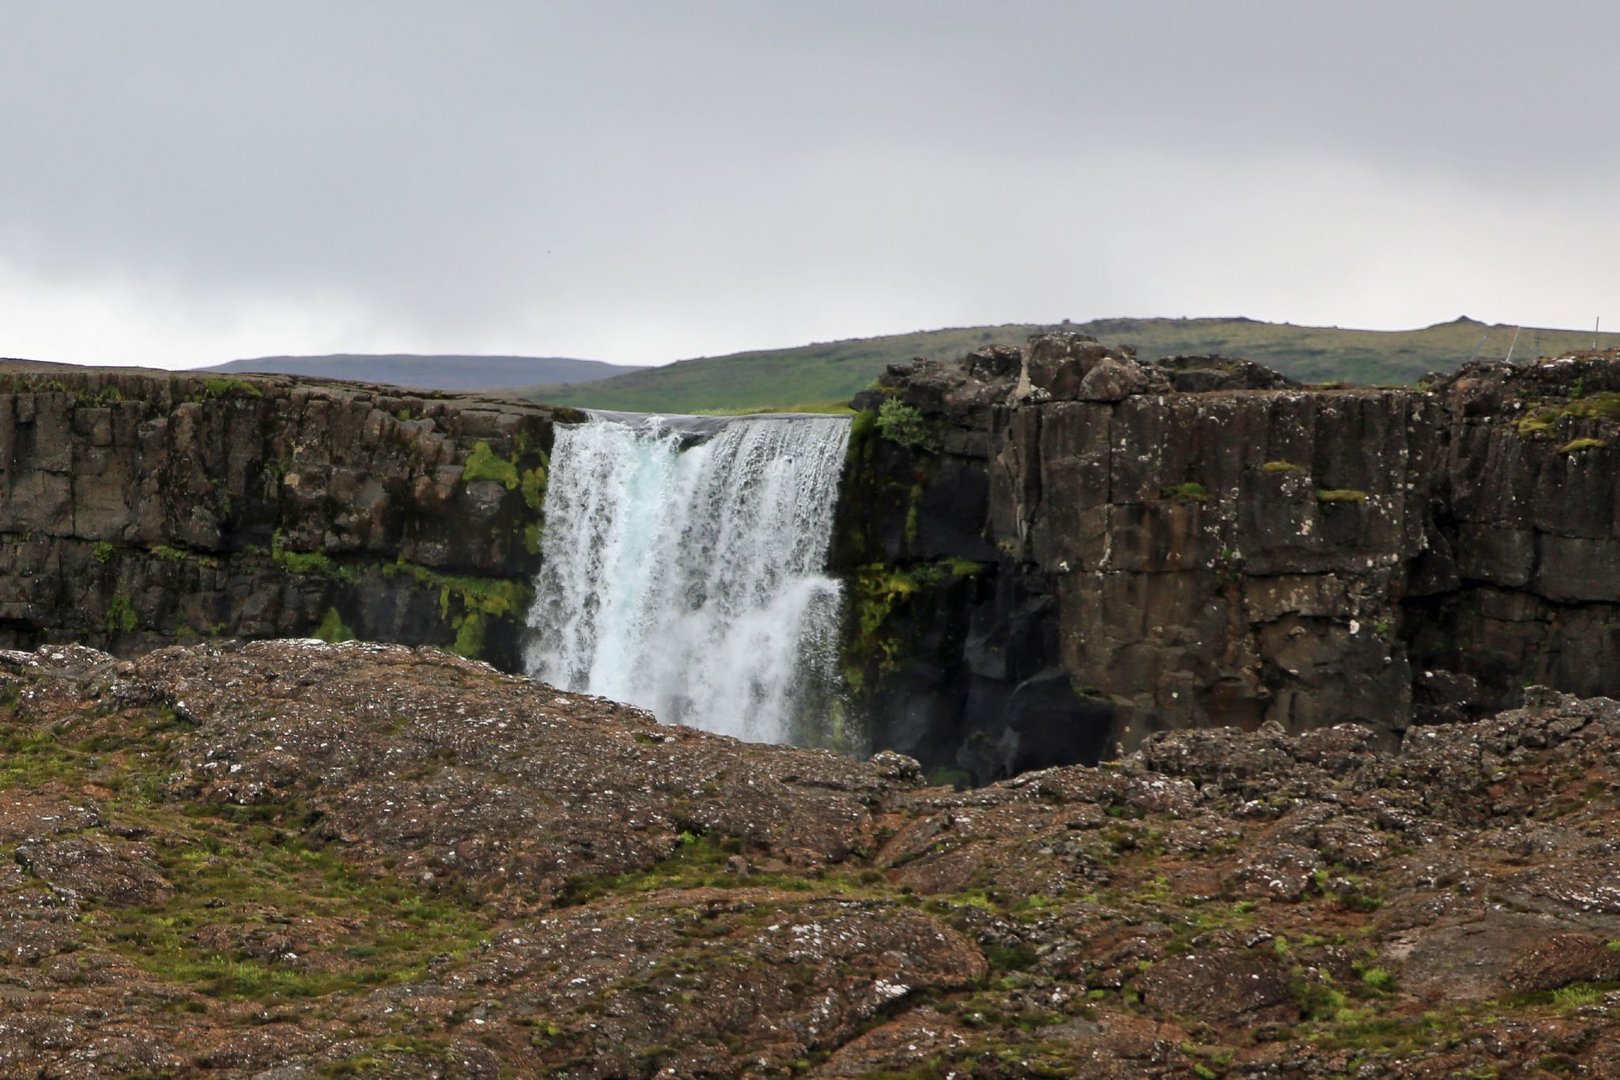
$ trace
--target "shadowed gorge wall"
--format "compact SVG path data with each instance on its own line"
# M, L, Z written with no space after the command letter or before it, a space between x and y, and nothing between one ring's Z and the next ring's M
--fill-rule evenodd
M1274 721L1294 731L1353 721L1394 737L1410 723L1455 718L1515 704L1522 686L1539 682L1582 694L1620 694L1620 362L1605 355L1523 367L1478 363L1420 390L1302 389L1242 361L1184 357L1153 366L1079 336L1047 335L1018 350L984 350L958 365L896 367L865 396L840 511L839 564L854 583L846 656L879 742L984 780L1029 767L1110 753L1154 730Z
M14 647L73 640L126 653L204 636L365 638L440 645L514 669L520 665L520 636L538 556L539 512L556 410L518 402L286 378L178 375L10 364L0 367L0 643Z

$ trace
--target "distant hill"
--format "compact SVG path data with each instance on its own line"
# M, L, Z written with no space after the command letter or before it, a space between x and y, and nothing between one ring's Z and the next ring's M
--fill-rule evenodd
M919 356L948 361L986 344L1019 344L1036 331L1063 329L1089 334L1107 343L1133 345L1144 361L1174 354L1219 354L1252 358L1304 382L1345 382L1374 385L1408 385L1430 372L1450 371L1474 357L1504 359L1513 343L1516 327L1463 318L1417 330L1375 331L1270 323L1244 318L1149 319L1117 318L1074 324L1013 324L920 332L688 360L656 368L644 368L586 385L529 387L522 392L528 397L580 407L649 412L687 412L835 406L863 388L889 365ZM1593 332L1526 328L1519 331L1512 357L1525 360L1593 347ZM1620 346L1620 333L1603 333L1599 346Z
M1212 353L1248 357L1306 383L1345 382L1363 385L1409 385L1432 372L1449 372L1472 358L1507 359L1511 347L1513 359L1521 361L1593 347L1593 332L1488 324L1466 317L1415 330L1381 331L1271 323L1243 318L1159 319L1098 319L1074 328L1109 343L1133 344L1144 361L1168 355ZM1620 334L1601 334L1603 345L1620 344Z
M837 406L871 382L888 364L904 362L920 356L948 360L987 344L1021 344L1028 336L1045 328L1037 324L1011 324L1001 326L929 331L679 361L670 365L644 369L601 382L599 392L586 393L583 387L539 386L523 390L524 396L560 404L640 412L731 411L741 409L779 409L797 406Z
M277 356L235 360L201 370L315 376L450 391L481 390L531 386L537 383L570 384L599 380L639 370L628 366L572 358L471 355L332 354L316 356Z

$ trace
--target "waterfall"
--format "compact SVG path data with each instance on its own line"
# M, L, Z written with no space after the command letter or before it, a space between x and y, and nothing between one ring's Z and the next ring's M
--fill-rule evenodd
M590 423L557 427L544 510L542 561L528 623L536 633L526 656L529 674L557 686L648 707L662 722L685 724L754 741L827 744L837 716L839 585L823 571L850 424L842 418L811 416L750 417L727 420L597 414Z

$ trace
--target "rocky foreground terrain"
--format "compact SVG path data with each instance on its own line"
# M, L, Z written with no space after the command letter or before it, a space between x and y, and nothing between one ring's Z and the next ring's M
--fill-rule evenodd
M543 686L438 652L392 646L275 641L170 648L128 661L76 646L0 654L0 1075L56 1077L597 1076L1613 1076L1620 1060L1620 703L1530 691L1531 706L1474 723L1412 729L1399 754L1377 752L1366 728L1157 734L1123 761L1045 770L977 791L927 787L911 759L885 753L865 763L660 726L638 711Z

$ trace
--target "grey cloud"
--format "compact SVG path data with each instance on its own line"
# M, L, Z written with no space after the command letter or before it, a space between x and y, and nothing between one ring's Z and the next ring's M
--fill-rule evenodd
M1608 56L1620 13L1584 4L1414 3L578 3L285 0L263 6L191 0L0 0L0 140L11 163L0 185L0 262L44 288L82 278L156 288L197 310L199 349L214 307L255 298L287 304L313 294L347 306L380 347L573 351L636 362L956 321L1126 314L1243 313L1345 322L1452 316L1522 317L1480 305L1518 302L1528 318L1566 302L1583 319L1617 275L1582 251L1616 239L1604 209L1616 155ZM1551 263L1570 283L1514 281L1510 267ZM1403 236L1430 246L1436 257L1393 259Z

